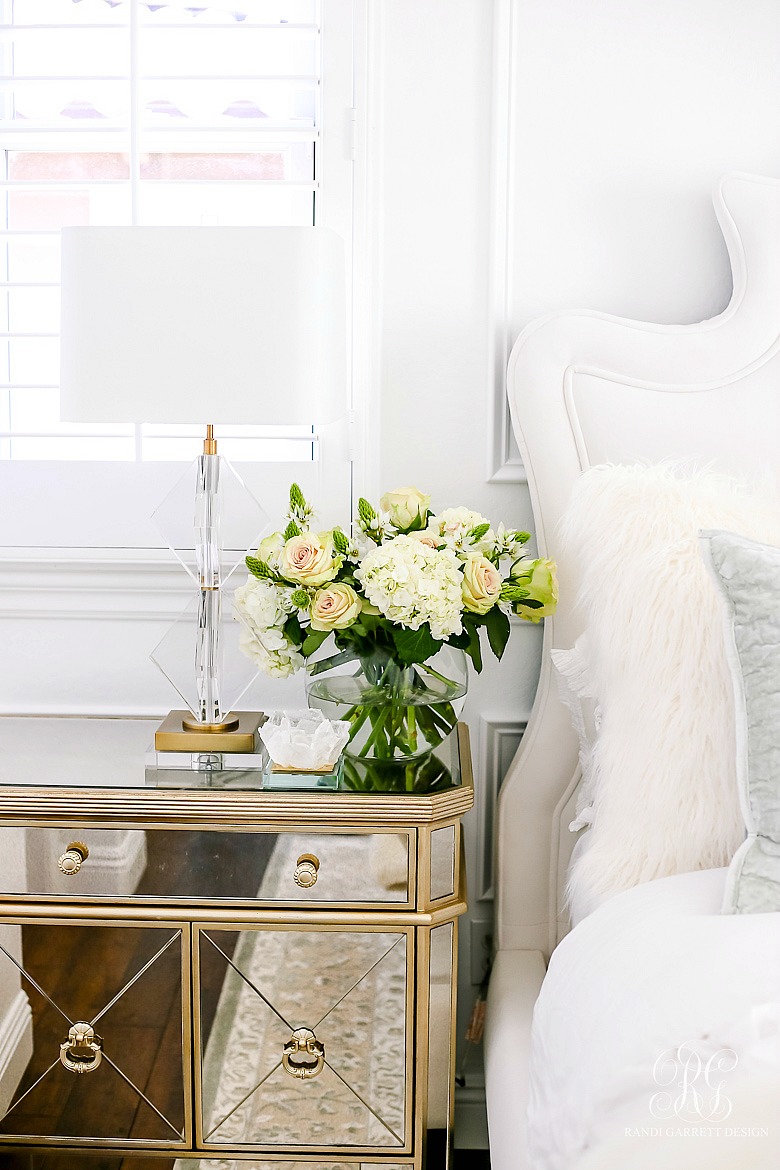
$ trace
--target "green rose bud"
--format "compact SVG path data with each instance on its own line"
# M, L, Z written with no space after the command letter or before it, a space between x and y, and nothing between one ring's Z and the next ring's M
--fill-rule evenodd
M555 562L546 558L537 559L521 558L512 567L510 574L510 582L526 590L527 594L525 599L517 601L515 605L515 612L522 618L536 624L544 617L554 613L558 603L558 585Z

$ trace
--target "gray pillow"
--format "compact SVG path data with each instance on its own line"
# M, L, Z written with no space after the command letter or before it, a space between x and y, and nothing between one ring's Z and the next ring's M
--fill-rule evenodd
M727 652L732 674L736 708L737 778L748 837L735 855L729 869L723 910L727 913L748 913L780 911L780 549L722 531L702 532L703 551L725 604L727 619Z

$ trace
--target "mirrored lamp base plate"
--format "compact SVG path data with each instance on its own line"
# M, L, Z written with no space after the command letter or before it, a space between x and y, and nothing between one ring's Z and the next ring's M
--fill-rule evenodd
M251 711L230 712L226 721L226 729L215 728L193 729L193 717L188 710L171 710L155 732L154 746L157 751L233 753L250 754L256 752L259 744L258 729L264 719L263 712Z

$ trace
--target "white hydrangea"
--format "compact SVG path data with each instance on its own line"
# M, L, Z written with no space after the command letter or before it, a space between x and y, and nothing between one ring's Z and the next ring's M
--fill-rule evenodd
M270 677L281 678L289 677L304 666L304 658L280 630L271 628L265 629L257 629L251 632L245 626L240 633L239 644L242 651L257 665L261 672Z
M446 509L429 519L426 531L434 535L443 543L457 552L470 555L485 554L493 549L495 542L495 535L489 526L482 538L472 543L468 535L476 528L489 523L487 519L478 512L464 507Z
M368 553L355 575L360 582L366 597L389 620L415 630L428 621L434 639L445 639L462 631L462 575L458 558L451 549L434 549L412 536L401 535Z
M279 587L267 580L250 577L246 583L235 590L234 599L236 614L242 625L239 642L241 650L256 663L259 669L268 676L282 678L290 676L304 665L304 658L283 632L284 623L295 608L292 602L290 591Z

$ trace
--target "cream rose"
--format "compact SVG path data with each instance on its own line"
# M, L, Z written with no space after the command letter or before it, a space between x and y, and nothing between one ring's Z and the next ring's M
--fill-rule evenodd
M331 534L307 532L287 540L281 553L279 571L286 580L309 586L321 585L333 579L341 566L342 559L334 555L334 548Z
M336 583L318 592L315 596L310 613L311 627L316 630L327 631L347 628L355 622L361 611L361 599L349 584Z
M463 575L462 596L465 609L481 615L486 614L498 600L503 582L499 571L486 557L470 557L465 563Z
M440 548L443 543L442 539L428 529L421 531L410 532L408 535L419 542L435 550Z
M391 523L403 533L413 527L419 528L425 525L432 498L415 487L403 487L384 494L380 500L380 508L389 514Z

